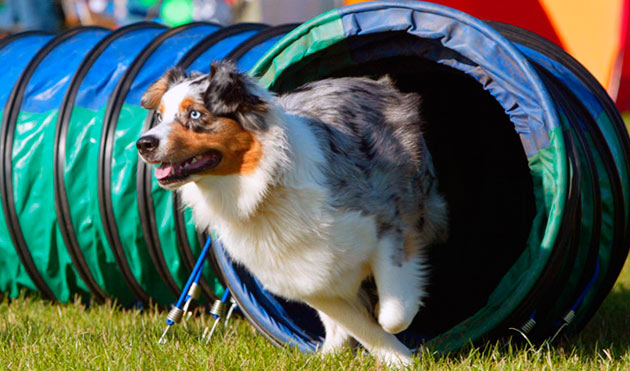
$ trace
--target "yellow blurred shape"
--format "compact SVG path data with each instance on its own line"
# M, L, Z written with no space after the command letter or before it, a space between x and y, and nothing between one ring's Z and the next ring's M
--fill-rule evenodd
M623 20L624 0L538 0L546 13L566 51L583 64L598 80L603 86L607 87L611 95L615 96L621 70L621 63L617 64L620 54ZM346 5L363 2L368 0L344 0ZM478 0L492 6L493 0ZM461 0L464 7L469 0ZM435 0L436 3L443 3L439 0ZM503 0L507 1L520 1L518 0Z
M546 12L566 50L579 61L588 68L591 73L596 77L603 86L609 87L612 79L617 79L613 72L619 52L622 22L623 0L539 0Z

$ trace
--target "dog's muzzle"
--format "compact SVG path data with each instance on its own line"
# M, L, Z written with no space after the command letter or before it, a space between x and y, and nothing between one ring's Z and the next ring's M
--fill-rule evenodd
M154 152L158 149L160 142L158 138L154 136L150 135L145 135L136 141L136 146L141 156L148 160L150 160Z

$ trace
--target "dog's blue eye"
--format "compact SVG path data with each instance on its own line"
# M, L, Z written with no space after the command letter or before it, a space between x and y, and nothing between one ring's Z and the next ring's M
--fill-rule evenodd
M162 116L160 112L156 112L155 116L157 121L160 122L162 121Z
M191 119L199 119L201 117L201 113L200 112L196 110L192 110L189 115Z

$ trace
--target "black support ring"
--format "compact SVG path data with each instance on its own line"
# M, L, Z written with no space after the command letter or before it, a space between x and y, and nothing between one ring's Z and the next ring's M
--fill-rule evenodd
M105 113L99 151L98 170L98 195L101 218L108 241L118 264L131 286L132 290L138 299L145 303L150 303L150 297L138 282L132 272L120 239L114 213L111 192L111 165L114 140L114 133L122 104L134 78L157 44L158 45L165 39L164 35L173 30L162 33L147 45L143 49L133 61L118 82L110 96Z
M265 32L269 29L267 25L258 23L241 23L218 30L200 41L184 55L184 56L177 65L185 70L206 51L217 43L226 38L244 32L254 30L264 30L259 33ZM185 226L185 222L181 200L175 194L173 200L173 204L177 237L181 247L180 252L187 270L192 271L195 264L195 260L192 254L192 250L186 234ZM225 280L220 270L213 251L206 257L213 271L217 276L220 282L225 286ZM205 294L212 299L217 298L215 293L202 276L200 284ZM207 237L204 233L198 233L197 239L202 247ZM251 38L256 37L256 34L239 45L232 52L248 42ZM147 169L148 174L143 175L149 179L148 184L150 188L151 174ZM148 114L152 117L152 113Z
M95 280L86 261L77 239L71 216L64 175L68 126L74 107L75 100L79 89L85 77L101 54L117 39L140 28L162 27L152 22L142 22L120 28L105 37L89 52L81 63L70 83L59 112L55 136L54 155L54 192L57 217L62 236L74 265L97 302L102 303L108 296ZM131 280L121 266L121 274L132 291Z
M15 134L15 127L24 98L25 91L32 76L37 68L53 49L65 41L84 31L94 29L101 29L96 27L78 27L64 32L55 37L44 45L31 60L20 76L7 101L2 119L2 127L0 133L0 143L2 147L0 151L0 193L2 197L2 206L7 223L8 231L17 253L28 274L37 288L45 298L53 300L57 299L39 272L30 253L21 228L15 207L12 177L13 173L12 160L13 141Z

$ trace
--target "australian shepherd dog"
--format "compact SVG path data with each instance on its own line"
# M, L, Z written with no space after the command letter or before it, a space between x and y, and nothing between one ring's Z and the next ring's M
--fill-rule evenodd
M426 296L427 271L426 251L429 244L445 240L447 233L447 206L438 189L431 158L422 136L419 95L400 93L389 78L334 78L309 83L287 94L276 96L260 86L256 80L238 71L231 62L214 62L209 75L194 73L187 75L180 69L172 69L149 87L142 99L142 106L155 111L157 124L137 141L138 152L146 162L156 165L155 176L162 187L180 192L182 200L192 210L197 228L216 230L230 257L247 268L268 291L286 299L306 303L317 311L327 334L320 350L333 353L353 338L380 360L391 365L409 364L412 352L394 336L410 325ZM362 282L371 277L375 283L378 302L372 307L362 294Z

